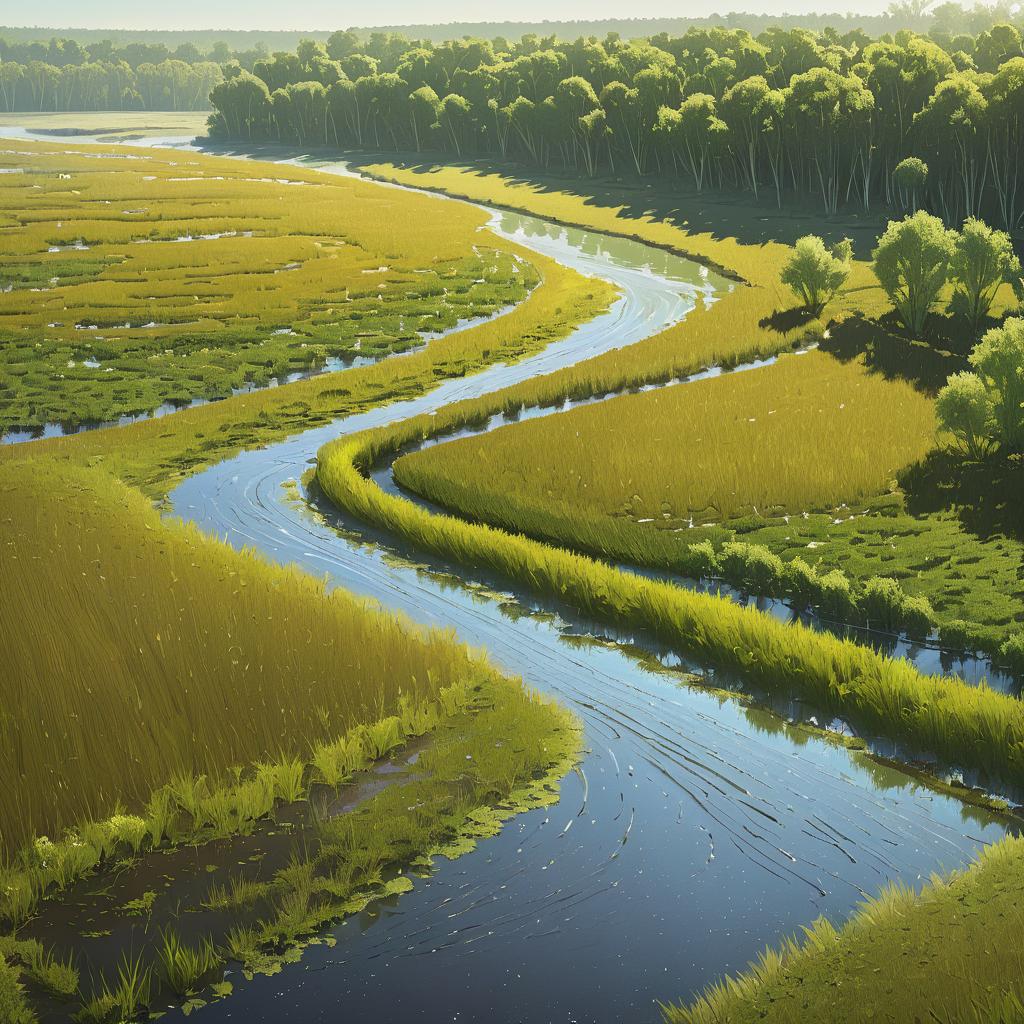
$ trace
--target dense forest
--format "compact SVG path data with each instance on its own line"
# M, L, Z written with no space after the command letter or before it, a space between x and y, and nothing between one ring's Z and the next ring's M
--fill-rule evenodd
M849 203L868 209L876 202L911 210L925 203L952 223L977 214L1012 231L1024 220L1024 183L1019 172L1024 149L1024 53L1021 30L1007 22L973 35L901 31L874 41L858 28L849 31L770 28L755 37L743 29L715 28L634 40L582 38L570 43L528 35L517 42L468 40L412 45L399 36L379 36L367 44L348 31L255 62L252 71L228 63L224 81L213 89L212 134L236 139L398 151L442 151L456 156L485 155L591 176L601 173L678 175L696 188L731 188L771 194L781 206L784 194L817 198L828 214Z

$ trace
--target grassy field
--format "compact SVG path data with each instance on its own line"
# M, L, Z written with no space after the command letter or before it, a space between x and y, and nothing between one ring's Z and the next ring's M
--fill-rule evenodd
M379 357L421 344L425 335L519 302L538 279L536 271L517 254L486 246L477 231L485 216L464 204L427 203L402 192L309 171L155 150L108 150L104 162L91 152L17 141L0 155L0 212L0 329L8 341L0 359L0 429L103 421L197 398L219 398L243 387L318 368L329 358Z
M929 601L950 649L980 650L996 655L1007 638L1024 629L1024 581L1018 572L1024 553L1020 519L1012 514L1021 497L1011 469L1004 479L972 476L935 453L905 472L879 473L875 494L861 491L859 512L794 517L774 515L762 489L757 515L733 500L730 520L709 529L692 529L678 534L679 477L689 483L701 465L707 470L702 486L722 472L732 450L724 443L720 458L678 448L674 428L661 446L651 444L647 422L657 422L666 397L653 393L612 403L612 408L631 409L641 431L611 425L595 408L571 414L570 422L602 424L607 430L564 439L588 463L599 453L610 472L565 476L562 465L544 488L546 458L528 468L537 481L501 495L487 487L471 491L449 476L448 507L495 525L606 558L677 571L692 570L689 546L706 539L718 546L733 539L755 545L789 564L796 558L823 573L841 569L856 593L873 577L894 578L908 595ZM905 446L903 408L920 410L923 424L933 418L923 407L949 374L963 368L963 356L943 349L943 338L927 344L906 340L878 321L888 307L867 263L855 260L850 280L819 321L802 323L791 315L793 299L778 286L783 247L762 241L766 230L752 214L744 222L742 204L725 209L703 200L701 228L719 219L757 244L742 246L711 231L687 232L689 204L675 205L655 190L631 199L596 187L578 194L553 183L534 185L479 169L377 166L372 169L386 177L507 204L639 237L738 268L753 287L736 289L706 313L698 313L676 328L610 359L589 361L535 391L540 405L668 380L705 368L783 351L792 344L813 341L847 365L870 371L871 393L891 395L898 420L884 448ZM524 423L478 443L481 452L502 435L511 452L519 447L514 437L535 437L540 451L565 417ZM851 472L857 463L857 444L836 465L810 459L811 448L804 442L791 449L791 462L815 470L809 477ZM758 397L751 427L761 436L774 403ZM800 596L781 574L765 592L784 597ZM456 444L422 456L438 471ZM443 497L423 479L413 483L403 462L398 471L410 486ZM997 313L1013 308L1016 301L1008 285L1000 291ZM731 390L746 387L739 377L710 383ZM629 477L657 484L627 494ZM729 440L743 420L741 408L732 412ZM721 430L690 431L719 444ZM846 228L864 235L863 225L828 226L832 235ZM596 478L604 504L589 499ZM643 500L634 513L623 515L635 495ZM890 412L872 429L883 433ZM877 444L868 458L882 465ZM745 587L750 581L738 575L729 581ZM898 386L885 393L881 380Z
M294 572L279 570L158 517L142 492L159 499L182 476L232 452L389 399L420 394L440 381L536 351L608 306L614 290L539 258L537 285L511 313L436 342L407 357L224 400L158 420L0 449L0 515L5 523L4 563L22 569L4 590L0 644L8 667L2 681L3 844L0 916L11 926L49 904L39 898L72 887L84 876L128 863L157 844L195 844L249 830L280 803L304 798L314 786L334 786L408 738L431 732L438 747L422 760L428 775L373 799L351 835L335 837L336 851L313 868L329 874L315 899L281 879L260 931L234 935L233 955L251 961L394 888L390 873L404 862L439 850L454 857L518 809L551 800L578 747L578 734L563 713L535 699L446 636L425 635ZM32 1019L17 985L27 985L33 1000L54 989L53 965L39 947L1 940L0 1005L15 1019ZM92 1003L89 1014L131 1016L131 998L114 976L75 993L67 972L58 972L61 991ZM409 219L427 222L444 210L446 230L461 223L450 203L410 196ZM352 842L375 852L376 874L337 876ZM126 162L120 149L89 165L120 175ZM391 210L392 195L362 184L364 203ZM524 742L499 754L494 737L508 734L513 724ZM141 964L157 998L167 997L154 962ZM221 162L196 156L196 169L209 174ZM412 245L416 227L397 228L396 239ZM405 814L412 805L436 809L430 814ZM400 250L385 250L396 266Z
M479 494L485 508L504 500L534 506L550 500L562 503L563 512L629 517L635 521L663 520L668 528L685 529L690 519L700 525L745 515L831 511L881 494L902 468L922 458L934 443L935 421L931 403L906 384L883 381L855 363L843 364L819 352L785 357L771 367L615 399L546 419L532 420L405 457L396 464L396 477L404 486L481 519L468 497ZM463 500L451 502L447 496L455 488Z
M901 1022L930 1020L946 1024L1007 1024L1024 1019L1024 985L1021 980L1020 931L1024 923L1024 841L1013 836L985 850L974 867L944 879L933 878L920 895L903 887L892 887L868 902L838 931L824 918L777 950L769 950L745 973L717 984L693 1004L665 1007L666 1024L793 1024L808 1021L836 1024L852 1021Z

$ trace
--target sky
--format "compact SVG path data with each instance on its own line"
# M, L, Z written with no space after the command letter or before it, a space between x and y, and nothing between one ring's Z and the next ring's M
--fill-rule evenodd
M50 0L6 0L0 7L0 23L21 26L140 29L245 29L301 31L385 25L508 20L522 21L594 19L617 17L665 17L700 16L737 9L775 14L855 9L860 14L883 13L889 0L779 0L628 0L518 0L508 8L472 0L375 0L371 3L342 0L299 0L289 3L274 0Z

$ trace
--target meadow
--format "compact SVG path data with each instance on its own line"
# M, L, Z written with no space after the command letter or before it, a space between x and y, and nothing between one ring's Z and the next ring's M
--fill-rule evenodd
M492 507L501 500L532 505L555 499L565 512L626 517L638 522L662 521L667 529L685 529L689 523L704 525L744 515L774 515L837 510L883 493L902 468L922 458L933 445L936 423L930 402L906 383L884 381L853 362L844 364L814 350L798 356L786 356L770 367L617 398L552 417L531 420L401 458L394 467L397 481L443 505L456 505L464 514L481 519L471 500L452 503L447 496L454 487Z
M290 168L260 171L237 161L150 150L99 153L19 141L3 149L0 180L0 329L7 340L0 358L0 431L58 423L68 427L146 413L162 405L225 397L234 391L322 368L327 358L372 360L421 345L430 334L519 302L538 281L536 270L513 253L480 244L481 213L462 204L428 204L421 215L415 198L398 191L373 189L360 181Z
M774 501L763 489L746 504L721 485L730 513L698 505L715 502L706 483L727 469L734 449L723 443L720 458L679 448L687 434L662 428L663 445L645 443L669 393L715 388L749 391L755 422L747 425L760 437L774 434L775 403L759 396L749 373L614 401L607 409L632 409L637 431L613 424L603 405L515 425L475 442L457 442L397 463L398 479L460 514L601 558L692 575L719 574L737 586L804 604L803 567L808 564L822 576L841 570L854 600L874 578L894 579L911 600L924 600L949 650L981 651L1001 659L1003 646L1024 630L1024 587L1018 570L1024 554L1013 481L947 471L936 450L931 399L948 374L964 368L963 356L948 350L945 335L922 344L893 333L886 318L887 302L865 261L854 259L849 279L818 320L792 315L793 298L781 288L778 277L786 247L769 242L743 245L718 233L686 230L685 206L649 191L641 202L617 201L601 189L553 182L534 185L481 168L372 165L381 177L529 210L631 236L741 269L746 283L669 331L625 351L588 361L530 390L507 395L501 411L514 414L516 406L557 406L566 398L578 399L675 380L712 366L728 367L811 343L821 347L816 364L832 368L821 383L823 398L839 369L833 356L880 398L880 415L863 437L876 436L870 447L854 436L838 461L817 460L805 438L795 438L771 475L785 481L787 462L808 472L794 480L806 497L794 505ZM442 469L448 456L504 442L513 467L518 437L535 438L541 457L529 466L530 480L503 494L486 486L471 489ZM731 540L751 545L777 572L729 572L690 551L704 540L720 548ZM593 433L561 437L593 471L576 476L550 458L548 443L564 421L595 426ZM758 235L755 220L734 203L723 213L707 202L702 220L726 219L739 234ZM875 483L843 496L830 477L854 472L866 460L876 462ZM808 433L829 451L828 434L841 423L823 416ZM694 507L676 481L693 482L696 466L704 466ZM1001 287L994 313L1001 316L1018 303L1009 286ZM723 413L733 441L745 418L740 407ZM827 616L862 622L866 616L851 607L826 609ZM721 427L710 422L688 436L721 438ZM914 455L902 463L877 456L896 447ZM918 425L908 436L902 409L916 410ZM863 225L840 223L829 230L864 235ZM826 475L826 492L814 493L809 480ZM631 477L653 484L648 490L626 486ZM778 367L753 372L771 382ZM640 211L666 210L664 220ZM886 439L884 425L895 415L894 427ZM432 484L434 473L447 480L441 488ZM630 515L634 494L643 502Z
M83 879L147 859L149 851L249 833L284 805L307 799L315 787L343 786L354 773L413 738L430 733L438 747L422 759L430 775L415 780L415 793L374 797L352 832L335 840L374 849L374 872L333 879L330 899L294 896L286 879L273 892L260 931L216 938L253 963L378 896L395 892L392 872L410 860L439 851L455 857L517 810L551 800L578 748L578 734L565 714L532 696L445 634L428 634L290 570L272 568L256 557L160 518L153 506L183 475L238 450L391 398L420 394L440 380L535 351L608 306L614 290L539 258L535 284L508 314L440 340L405 358L314 378L181 411L172 417L0 449L0 508L5 524L4 563L21 569L4 589L0 644L8 670L3 681L4 786L0 914L7 927L46 917L51 898L71 891ZM34 941L0 937L0 1004L13 1020L33 1020L29 1003L59 995L84 1001L86 1020L130 1015L149 998L170 995L157 949L86 984L71 967ZM475 210L462 221L451 204L412 195L408 221L386 248L362 259L398 265L402 245L416 248L418 224L444 219L448 238L464 222L470 262L481 217ZM120 175L135 156L118 149L87 158L92 174ZM349 203L393 210L394 194L363 183ZM224 160L189 155L190 169L217 179ZM201 945L171 951L177 965L204 961ZM526 280L532 269L515 246L499 245ZM513 720L523 742L501 752L493 737L507 734ZM245 174L276 178L281 168L251 164ZM419 798L437 814L402 815ZM86 937L64 934L64 949L75 950ZM338 854L322 862L337 876Z

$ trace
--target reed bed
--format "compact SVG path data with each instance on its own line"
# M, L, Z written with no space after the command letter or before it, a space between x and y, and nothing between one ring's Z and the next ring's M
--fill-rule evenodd
M778 948L768 950L742 974L716 983L693 1003L663 1006L666 1024L796 1024L808 1021L836 1024L863 1020L896 1024L917 1020L984 1023L1024 1020L1024 988L1019 937L1024 921L1024 840L1013 835L983 850L974 866L945 878L933 877L920 893L901 885L890 885L877 897L867 900L839 930L823 917Z
M5 584L0 590L0 647L3 663L0 733L0 848L9 857L36 834L58 839L69 826L144 807L154 790L175 778L205 776L211 789L223 781L232 767L299 756L355 727L396 714L402 703L436 699L441 689L483 672L482 662L446 633L424 633L296 571L272 567L251 553L239 553L192 528L163 523L144 497L99 471L40 461L0 468L0 505L3 509Z
M479 417L482 403L463 403L432 417L417 417L397 425L329 443L319 452L317 477L326 494L342 508L433 553L501 573L508 578L561 597L590 614L647 629L664 642L741 675L753 685L802 696L861 729L895 739L943 760L1019 786L1024 780L1024 709L1019 700L951 678L924 676L905 661L884 657L865 647L796 624L788 625L758 610L625 572L593 559L488 526L430 512L382 491L363 474L380 458L415 440L446 432ZM501 408L501 395L492 397L491 408Z
M117 149L70 150L47 144L19 142L0 152L0 167L19 168L26 173L0 175L0 329L7 340L0 361L0 431L55 422L74 425L149 411L163 403L228 396L233 390L319 367L327 357L381 356L421 344L423 336L519 302L538 281L537 271L518 253L480 242L484 214L472 208L295 168L210 157Z
M531 420L401 458L395 466L397 480L413 490L473 518L484 518L471 497L479 493L482 507L523 502L535 508L549 502L584 512L644 520L715 522L750 513L766 515L830 510L847 503L855 505L886 491L901 469L923 457L934 444L935 418L931 402L908 385L871 375L859 363L841 363L820 352L784 357L771 367L613 399L560 414ZM456 507L449 498L456 488L461 500Z

